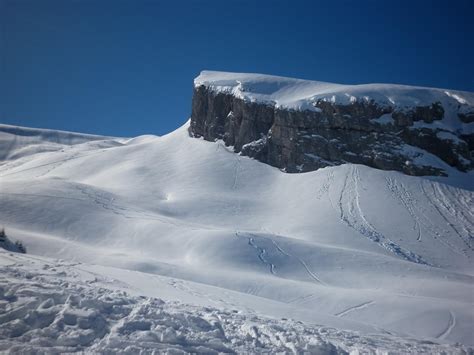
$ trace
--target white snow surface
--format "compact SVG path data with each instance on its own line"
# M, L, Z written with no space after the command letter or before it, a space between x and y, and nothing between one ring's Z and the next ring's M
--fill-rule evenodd
M210 71L202 71L194 81L195 87L204 86L215 92L228 93L246 101L263 103L273 105L278 108L298 110L319 110L314 105L318 100L322 100L345 105L359 101L364 102L373 101L381 106L389 106L399 110L408 110L417 106L428 106L437 102L441 103L445 111L444 126L453 129L463 130L463 126L457 116L457 112L474 112L474 93L470 92L393 84L371 84L347 85L260 74Z
M25 127L0 126L0 197L0 221L11 240L22 240L29 254L0 253L0 351L25 352L91 351L96 352L217 352L260 353L264 352L357 353L461 353L471 351L474 316L473 255L474 198L472 174L456 173L447 178L421 178L349 164L302 174L286 174L273 167L236 154L222 144L188 137L188 124L163 137L146 136L130 139L77 135L77 140L62 132L42 130L29 139Z
M248 310L187 304L174 300L191 295L220 302L219 298L229 298L229 294L223 290L199 287L193 283L156 275L139 275L140 282L153 283L155 291L145 296L142 291L133 286L138 281L130 282L126 280L136 277L133 273L111 268L101 268L75 262L9 253L0 250L0 323L0 350L12 353L59 353L80 352L110 354L134 354L161 353L174 354L197 353L213 354L224 353L338 354L379 353L383 352L463 354L470 350L462 345L451 346L425 341L408 340L386 332L382 335L364 335L359 332L341 330L316 324L306 324L293 319L265 317ZM154 295L166 295L167 301Z

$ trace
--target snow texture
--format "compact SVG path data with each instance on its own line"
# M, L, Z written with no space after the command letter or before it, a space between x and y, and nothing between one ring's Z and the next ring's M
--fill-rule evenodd
M474 245L474 190L472 174L454 172L448 177L420 178L348 164L301 174L289 174L232 152L221 143L189 138L186 125L163 137L145 136L129 139L81 135L52 131L0 126L0 222L11 239L23 241L29 254L15 254L0 250L0 350L22 353L46 351L149 352L153 350L175 352L303 352L318 353L344 352L461 353L473 345Z
M343 331L328 327L312 325L289 319L273 319L233 309L220 309L209 307L201 307L150 297L130 295L127 291L130 286L103 275L84 270L82 264L44 258L21 257L0 251L0 350L15 353L58 353L82 351L107 354L166 353L173 354L196 353L216 354L221 353L294 353L333 354L390 352L463 354L470 350L460 345L450 347L427 341L408 340L388 334L376 337L364 336L356 332ZM340 313L340 316L368 305L363 304ZM163 283L173 284L172 279L159 279ZM454 326L454 318L450 326Z

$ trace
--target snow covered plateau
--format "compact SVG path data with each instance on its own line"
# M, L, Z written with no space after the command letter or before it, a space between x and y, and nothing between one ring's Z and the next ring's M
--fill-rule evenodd
M474 94L469 92L388 84L344 85L257 74L204 71L194 80L190 134L212 142L219 138L228 146L232 146L234 151L289 172L308 172L324 167L348 163L365 165L385 170L401 171L409 175L448 175L452 168L464 172L474 170Z
M474 244L474 181L472 171L464 172L446 165L447 176L411 176L397 172L348 163L293 175L236 152L219 140L213 142L189 137L189 121L176 131L161 137L149 135L132 138L105 137L66 132L0 125L0 224L12 242L19 240L26 246L27 255L0 249L0 353L49 353L72 352L101 353L236 353L383 354L387 353L472 354L474 343ZM296 95L286 101L276 98L282 106L298 102Z

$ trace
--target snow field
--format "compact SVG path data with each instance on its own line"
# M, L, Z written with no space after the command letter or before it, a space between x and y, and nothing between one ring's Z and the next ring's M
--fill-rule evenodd
M203 345L204 339L216 339L209 351L224 347L235 352L255 352L262 343L269 349L303 349L315 338L317 346L365 352L385 349L432 353L444 351L457 353L472 343L474 279L473 258L474 195L472 175L451 171L449 178L419 178L357 165L345 165L303 174L290 174L233 153L220 143L189 138L186 125L165 137L146 136L130 139L90 136L60 132L0 126L0 150L5 157L0 163L0 221L12 240L22 240L30 253L12 262L0 257L3 269L2 350L12 346L20 352L32 345L33 333L52 349L115 349L138 346L135 340L147 332L154 332L158 340L147 351L158 345L179 351ZM176 309L185 314L201 311L208 322L208 308L219 313L228 342L197 328L176 342L162 341L156 314L149 316L150 329L119 333L117 325L143 306L157 310ZM134 303L116 306L120 315L115 319L101 304L80 305L81 299L100 300L99 289L108 297ZM252 317L257 317L258 341L244 339L251 330L241 330ZM287 339L288 346L264 337L265 332ZM107 332L90 330L95 316ZM275 329L261 330L275 323L290 333L278 333ZM51 312L36 324L34 313ZM64 317L63 308L78 310L74 315ZM198 334L203 337L193 344L190 339ZM5 315L17 308L18 317ZM44 285L47 296L40 296ZM184 330L172 329L180 336ZM59 343L63 337L71 343Z

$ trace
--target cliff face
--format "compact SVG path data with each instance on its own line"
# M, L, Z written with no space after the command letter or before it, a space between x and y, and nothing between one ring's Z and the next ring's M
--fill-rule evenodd
M446 92L446 97L436 101L438 92L405 102L419 102L418 105L399 105L389 96L389 103L379 99L377 88L372 88L374 95L353 95L353 90L347 86L332 88L329 93L319 94L317 85L304 87L305 81L274 83L275 77L268 77L263 86L260 77L246 81L235 79L235 85L231 85L233 79L208 81L196 79L193 96L190 135L212 141L221 139L236 151L289 172L307 172L326 166L347 163L356 163L386 170L396 170L412 175L446 175L452 166L462 172L474 169L474 108L458 95ZM296 98L297 108L291 100L285 101L286 107L279 104L288 92L294 93L299 90L307 90L304 94L310 98ZM397 99L404 93L402 89L408 88L405 96L411 93L408 87L394 87ZM384 86L379 89L385 93L390 92L390 86ZM274 94L276 89L284 92L279 96ZM293 91L288 90L287 85L293 85ZM218 73L204 72L213 74L214 79ZM422 95L417 91L411 95ZM416 90L437 90L419 88ZM348 100L339 99L346 96Z

